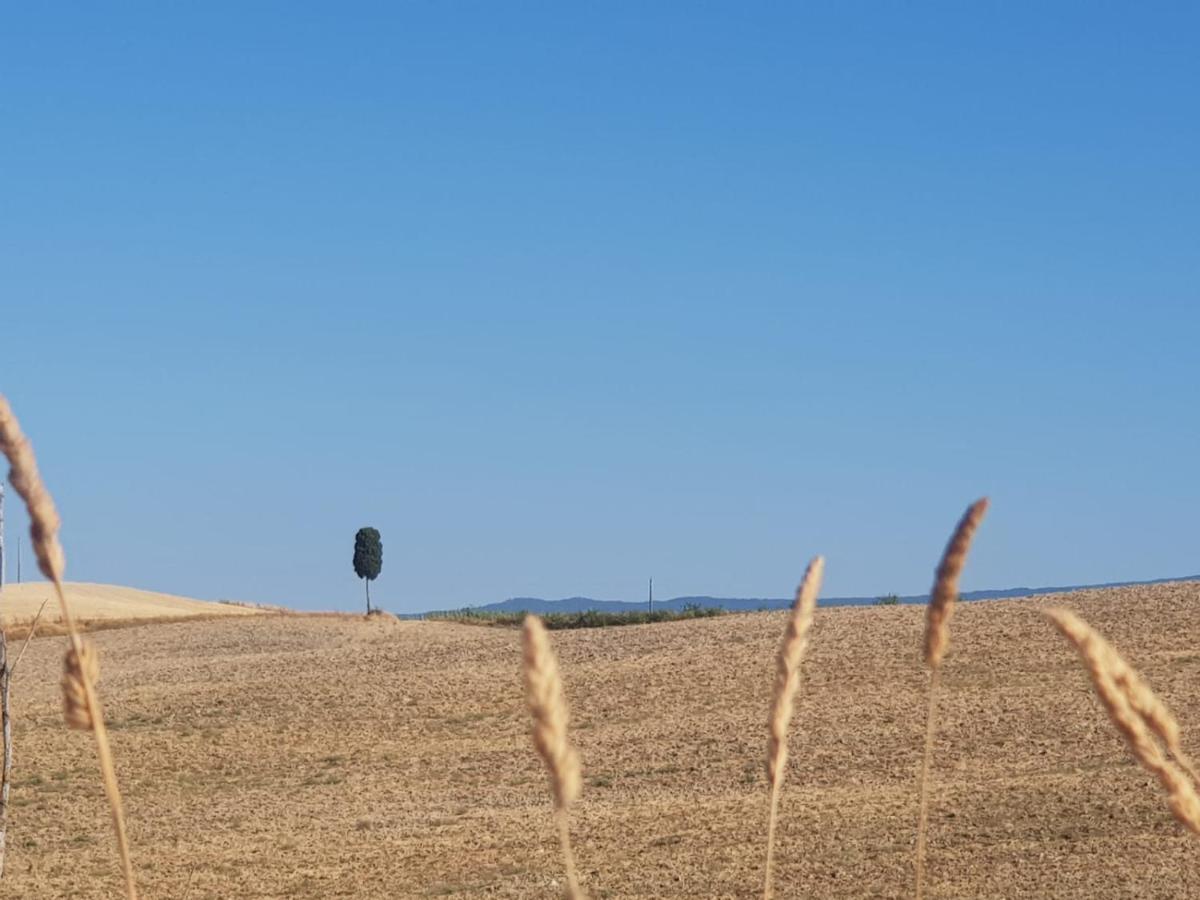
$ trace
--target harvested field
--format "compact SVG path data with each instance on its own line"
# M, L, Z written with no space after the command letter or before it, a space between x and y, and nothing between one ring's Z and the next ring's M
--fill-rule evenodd
M94 635L103 657L102 686L144 897L212 897L557 897L562 876L546 775L529 742L518 631L388 618L244 617L128 628ZM1200 897L1200 844L1175 823L1152 776L1137 767L1100 707L1074 652L1038 612L1049 604L1073 607L1114 643L1180 717L1186 747L1200 755L1200 582L960 605L943 671L930 812L927 897ZM573 809L573 838L581 876L592 897L756 896L760 891L767 795L763 763L774 657L785 619L782 611L633 627L553 632L584 770L583 796ZM776 848L777 896L910 896L926 674L920 660L924 610L902 606L818 610L795 714ZM59 708L62 638L38 638L31 645L13 684L16 762L9 830L9 862L0 897L119 897L121 880L89 735L65 731Z
M76 617L85 622L129 622L146 619L159 620L226 615L239 616L263 612L261 608L227 603L219 603L107 584L68 582L63 587ZM29 622L37 613L44 600L49 600L39 626L59 623L60 615L52 584L44 581L6 584L0 597L0 620L6 627Z

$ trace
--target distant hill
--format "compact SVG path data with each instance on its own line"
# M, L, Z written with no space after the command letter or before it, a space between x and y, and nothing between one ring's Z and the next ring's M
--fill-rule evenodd
M469 608L479 612L531 612L539 614L580 612L590 610L606 612L625 612L646 609L646 601L597 600L592 598L575 596L558 600L520 597ZM1010 599L1088 589L1111 588L1158 584L1182 581L1200 581L1200 574L1153 580L1042 587L1021 587L963 592L962 600ZM730 611L752 611L787 608L793 598L727 598L707 596L683 596L654 602L655 609L679 610L688 605L721 608ZM820 607L870 605L877 603L878 596L820 598ZM928 602L929 594L900 596L900 602L906 604L923 604ZM431 613L421 613L404 616L415 618ZM445 612L458 610L439 610L434 612Z

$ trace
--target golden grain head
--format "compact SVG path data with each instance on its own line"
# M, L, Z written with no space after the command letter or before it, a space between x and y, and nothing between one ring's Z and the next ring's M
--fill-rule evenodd
M49 580L60 582L65 571L65 555L58 537L61 521L53 501L42 481L31 444L20 428L19 422L5 397L0 394L0 450L10 463L9 481L26 505L30 519L30 530L34 552L40 569Z
M579 757L567 738L568 712L556 661L544 626L538 617L530 615L525 618L522 631L525 681L529 707L534 722L533 739L537 751L549 770L556 806L564 810L580 795L581 777Z
M90 642L80 641L81 653L77 653L74 647L69 647L64 658L64 668L61 684L62 688L64 717L69 728L91 731L94 726L84 681L91 685L94 690L99 678L99 665L98 652Z
M799 684L799 667L808 643L808 637L823 576L824 560L818 555L809 564L798 588L776 659L776 671L771 706L768 718L767 775L769 784L773 787L780 782L787 759L787 731L793 711L795 697Z
M1063 608L1052 608L1043 612L1075 648L1084 662L1096 693L1114 725L1124 738L1134 756L1145 769L1157 775L1168 796L1168 806L1176 820L1195 833L1200 834L1200 799L1189 776L1194 777L1190 761L1179 751L1176 755L1188 774L1167 759L1153 735L1158 735L1171 750L1173 740L1178 747L1178 725L1173 715L1109 642L1077 615Z
M938 566L927 612L924 655L927 665L932 669L938 668L943 660L949 641L949 624L959 592L959 581L973 537L988 508L989 502L986 497L978 500L967 509L957 525L945 549Z
M763 897L768 900L773 897L773 859L778 807L788 755L787 734L800 681L800 665L808 644L808 635L812 622L823 575L824 561L820 555L810 562L798 587L776 658L776 671L771 706L768 718L768 733L766 767L770 798Z

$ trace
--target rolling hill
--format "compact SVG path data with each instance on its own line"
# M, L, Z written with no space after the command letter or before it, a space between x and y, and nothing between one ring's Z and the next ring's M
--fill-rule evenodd
M255 615L263 611L252 607L214 602L114 585L73 582L65 584L66 595L75 617L83 621L183 618L219 615ZM8 624L28 621L34 617L45 599L51 599L43 615L45 622L57 622L60 615L50 582L41 581L5 585L0 592L0 623Z

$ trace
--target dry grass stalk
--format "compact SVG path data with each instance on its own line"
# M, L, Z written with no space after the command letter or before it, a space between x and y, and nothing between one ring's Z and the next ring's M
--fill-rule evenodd
M798 588L781 644L777 655L774 687L768 723L767 775L770 788L767 847L764 882L764 900L772 897L773 852L779 802L788 754L787 734L800 681L800 664L808 644L808 636L823 575L824 559L818 555L810 563Z
M29 627L28 633L14 662L9 663L7 659L7 634L4 628L0 626L0 729L3 741L3 757L0 763L0 878L4 876L7 842L7 814L12 777L13 755L11 724L11 685L16 671L33 637L42 613L50 598L46 598L40 606Z
M572 900L584 900L585 896L578 883L569 834L569 808L581 792L581 777L579 757L567 738L568 712L556 661L544 626L538 616L528 615L524 621L522 633L525 683L529 708L533 718L533 743L550 774L560 841L568 883L568 897Z
M49 598L45 598L39 608L28 627L27 634L16 659L9 668L9 675L12 676L15 672L36 632L38 624L45 607L49 601Z
M1168 796L1168 804L1176 819L1194 833L1200 834L1200 800L1197 796L1194 771L1190 761L1180 748L1178 723L1167 708L1107 641L1084 621L1067 609L1056 608L1044 611L1058 629L1077 650L1087 667L1093 685L1110 718L1144 768L1157 775ZM1175 765L1167 759L1154 736L1162 740L1179 764ZM1186 776L1178 766L1188 771Z
M24 434L6 399L0 394L0 450L10 463L9 481L26 504L30 520L30 534L40 570L54 585L68 634L69 646L65 663L64 690L70 685L72 694L64 693L64 708L68 714L68 724L75 728L82 725L93 732L104 785L109 803L129 900L137 900L137 891L126 831L122 802L100 703L94 685L94 676L99 672L95 652L85 649L76 627L61 584L65 569L65 557L58 535L60 519L53 501L41 478L31 444Z
M918 900L923 896L924 872L927 838L928 804L928 788L934 736L936 731L936 706L941 664L949 643L949 622L959 595L959 581L974 535L988 508L988 498L981 498L969 507L959 521L947 545L937 568L927 612L924 646L924 656L931 673L928 696L925 737L919 788L919 807L915 866L915 895Z

